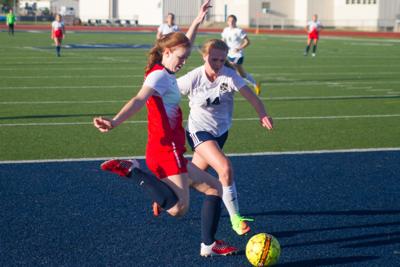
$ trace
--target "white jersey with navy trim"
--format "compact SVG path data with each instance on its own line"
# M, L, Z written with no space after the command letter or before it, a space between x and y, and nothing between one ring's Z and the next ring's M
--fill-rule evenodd
M171 26L166 23L161 24L158 28L158 32L159 32L163 35L165 35L173 32L177 32L179 31L179 27L178 26L174 24L175 25L171 25Z
M234 93L237 92L246 85L244 79L237 74L236 71L225 66L220 71L220 73L214 82L209 81L206 75L204 65L191 71L177 80L179 89L183 95L188 95L189 99L190 113L186 129L191 133L202 131L206 131L216 137L218 137L230 129L232 122L233 107Z
M227 27L225 27L221 35L223 40L225 41L229 48L228 57L234 58L243 56L243 49L240 49L239 48L246 37L247 35L245 31L240 28L236 27L235 28ZM239 49L238 51L235 50Z

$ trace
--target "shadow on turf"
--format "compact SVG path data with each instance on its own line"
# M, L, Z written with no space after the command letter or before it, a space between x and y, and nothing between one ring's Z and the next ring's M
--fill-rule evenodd
M305 260L293 262L278 264L275 266L284 267L309 267L326 266L344 264L359 263L379 259L379 257L373 256L350 256L352 257L330 258L325 258L317 259Z
M336 243L349 242L370 239L376 239L373 241L362 242L344 246L341 246L341 248L351 248L370 247L375 246L390 245L394 244L399 243L400 239L400 232L385 232L383 233L379 233L364 235L360 235L343 238L328 239L315 241L309 241L285 245L281 246L285 248L298 247L316 245L323 245ZM382 240L375 240L380 239Z

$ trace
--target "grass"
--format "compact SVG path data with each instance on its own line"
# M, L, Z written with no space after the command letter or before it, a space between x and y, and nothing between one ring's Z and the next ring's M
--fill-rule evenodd
M368 148L400 147L400 52L398 40L323 38L320 42L316 58L303 57L304 41L303 37L251 35L252 45L246 49L245 69L262 82L263 91L261 96L275 122L275 130L268 132L259 126L254 110L240 95L236 96L234 121L225 150L229 153L249 152ZM48 32L17 32L14 37L8 37L6 32L1 32L0 37L1 78L0 84L0 160L19 160L144 155L146 139L146 110L142 111L127 123L107 134L101 134L90 124L93 117L98 115L113 116L127 100L135 94L141 86L147 51L142 49L63 49L61 58L56 57ZM77 33L68 33L65 44L153 44L155 34L109 33ZM193 53L186 66L178 75L179 76L203 63L198 53ZM202 35L197 38L198 45L210 38L219 38L219 35ZM187 99L181 104L186 118L188 113Z

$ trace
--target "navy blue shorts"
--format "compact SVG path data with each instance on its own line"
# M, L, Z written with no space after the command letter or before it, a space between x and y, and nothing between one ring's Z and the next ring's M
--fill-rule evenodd
M216 137L209 133L210 132L202 131L197 132L190 134L187 130L186 132L186 136L189 144L193 152L194 150L195 152L195 148L202 143L209 140L213 140L217 142L220 148L222 149L227 139L228 135L228 131L218 137Z
M242 65L244 60L244 57L238 57L240 58L236 57L228 57L228 60L232 63L238 65Z

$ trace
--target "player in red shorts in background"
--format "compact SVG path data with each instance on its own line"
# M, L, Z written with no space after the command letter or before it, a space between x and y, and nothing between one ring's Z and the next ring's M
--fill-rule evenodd
M142 88L120 111L113 119L98 117L94 118L94 125L102 132L107 132L116 127L139 111L146 104L148 111L148 138L146 150L146 162L148 167L154 175L149 174L141 170L136 160L113 160L107 161L101 165L102 169L130 178L142 188L168 213L172 216L183 216L189 208L189 192L191 187L205 195L201 213L201 236L200 255L205 257L215 255L228 255L236 252L237 248L230 246L224 242L215 238L221 213L221 202L222 188L219 181L206 172L201 170L188 160L184 158L185 149L185 131L182 125L183 119L179 103L181 98L175 75L183 66L190 53L193 41L198 27L203 20L208 11L210 0L204 2L198 15L193 22L186 35L180 32L170 33L160 38L149 52L144 81Z
M66 32L65 29L64 23L62 20L62 19L61 15L57 14L55 18L55 21L52 22L51 39L53 39L56 47L56 53L59 58L61 55L61 44Z
M313 42L313 49L312 56L315 57L316 55L316 51L319 38L319 33L322 29L323 27L321 23L318 19L318 18L317 14L313 15L312 20L308 22L308 25L306 26L306 30L308 34L307 45L305 49L304 56L307 56L311 45L312 40Z

